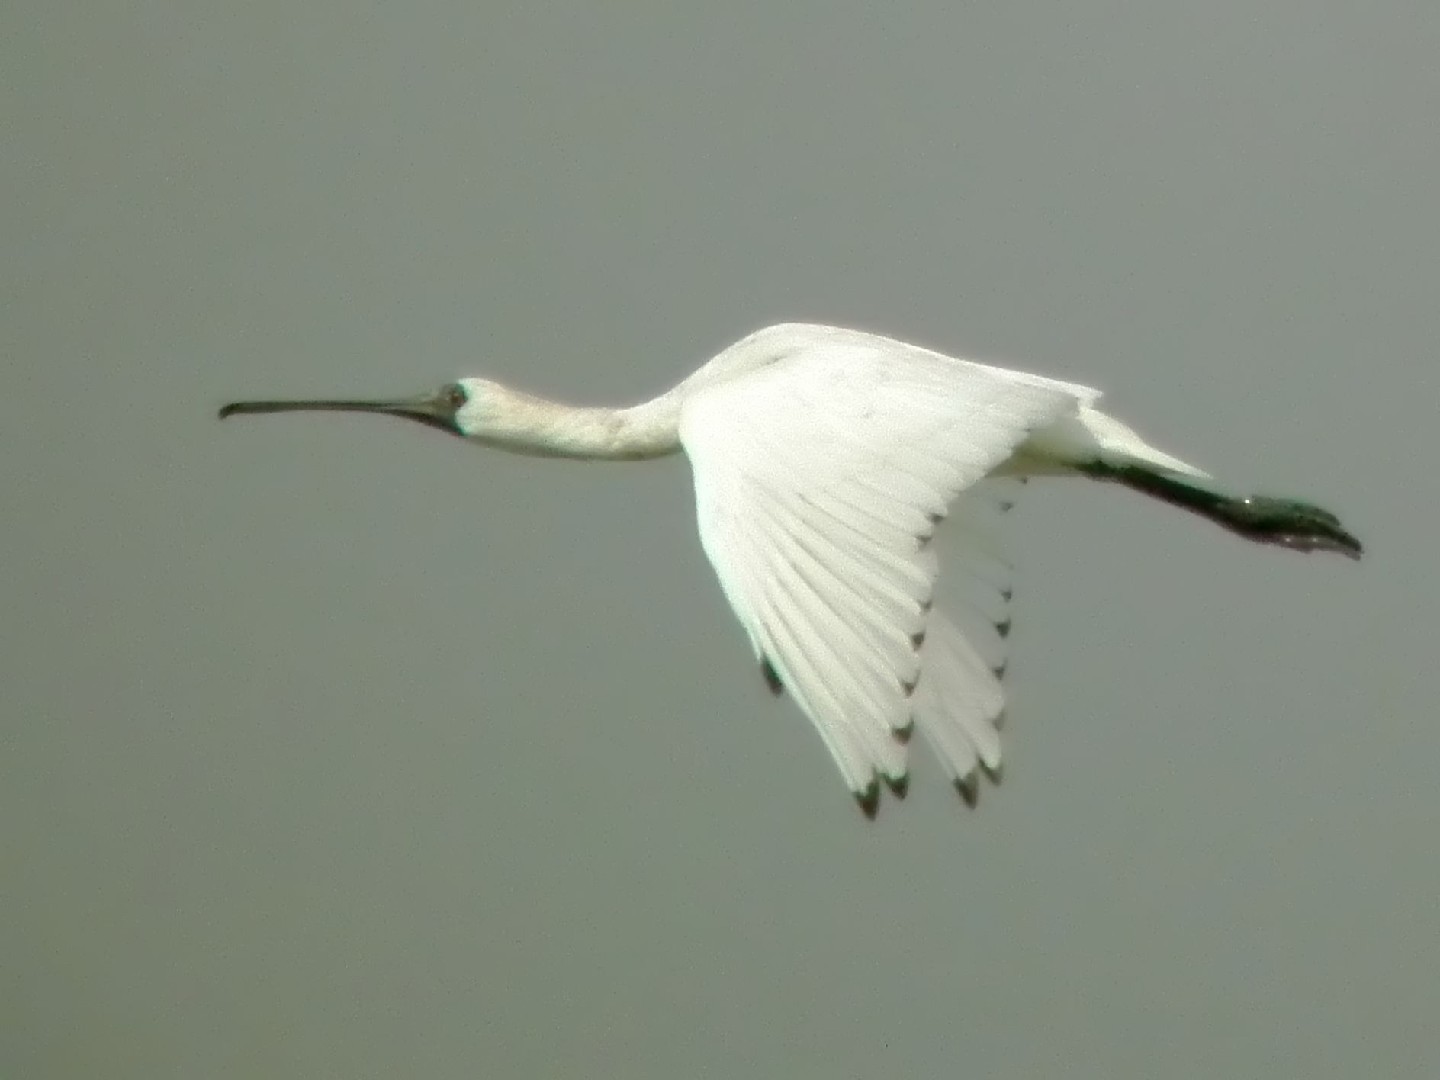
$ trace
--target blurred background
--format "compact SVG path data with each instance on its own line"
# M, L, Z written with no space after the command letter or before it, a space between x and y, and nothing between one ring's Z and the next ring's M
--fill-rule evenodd
M5 512L0 570L0 1077L1440 1076L1440 844L1435 471L1423 454L1438 418L1440 9L1420 3L926 4L177 3L46 4L10 3L1 43L0 480ZM412 394L480 372L573 402L627 403L664 389L735 338L781 318L836 322L1103 387L1112 412L1237 488L1306 496L1338 511L1368 545L1364 563L1262 549L1127 492L1075 482L1033 483L1014 518L1019 577L1006 781L968 814L923 752L909 801L864 822L807 722L765 689L698 546L684 460L621 467L517 459L365 416L215 421L215 407L238 396Z

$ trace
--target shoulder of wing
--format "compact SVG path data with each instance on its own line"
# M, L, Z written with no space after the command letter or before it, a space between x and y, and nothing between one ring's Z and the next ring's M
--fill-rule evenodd
M1082 387L964 361L867 335L848 338L842 335L783 356L768 365L726 379L690 388L680 409L680 440L693 454L700 444L721 441L732 446L750 436L784 434L791 447L807 439L839 435L836 444L876 439L904 441L908 436L923 435L975 452L979 445L1009 439L1074 410L1094 392Z

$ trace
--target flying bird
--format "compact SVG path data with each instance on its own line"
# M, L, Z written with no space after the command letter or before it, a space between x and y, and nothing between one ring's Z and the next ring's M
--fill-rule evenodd
M998 782L1011 583L997 521L1028 476L1076 476L1117 484L1199 515L1246 539L1302 551L1332 551L1358 559L1363 548L1333 514L1301 500L1222 493L1203 471L1154 447L1098 407L1100 392L1081 385L960 359L876 334L794 322L762 329L729 346L669 391L631 408L570 407L480 378L464 378L419 397L394 400L251 400L225 404L218 416L294 411L370 412L406 418L483 445L523 454L590 460L644 460L684 452L692 466L700 541L773 693L788 692L815 727L864 815L874 818L883 785L902 798L908 789L907 749L917 726L967 804L975 805L982 775Z

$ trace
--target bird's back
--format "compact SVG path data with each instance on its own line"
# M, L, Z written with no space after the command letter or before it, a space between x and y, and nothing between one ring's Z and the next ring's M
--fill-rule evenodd
M802 356L871 354L880 371L889 371L897 381L905 379L907 371L923 370L932 373L937 366L953 368L968 381L979 380L1011 385L1055 390L1072 396L1078 403L1091 403L1101 395L1093 388L1048 377L954 357L872 332L820 324L792 322L772 325L753 332L718 353L675 389L690 394Z

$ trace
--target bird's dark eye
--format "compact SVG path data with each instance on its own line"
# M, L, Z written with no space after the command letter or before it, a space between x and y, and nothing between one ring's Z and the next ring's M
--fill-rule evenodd
M464 387L456 382L443 387L441 396L448 406L457 410L465 405L468 400L468 394Z

